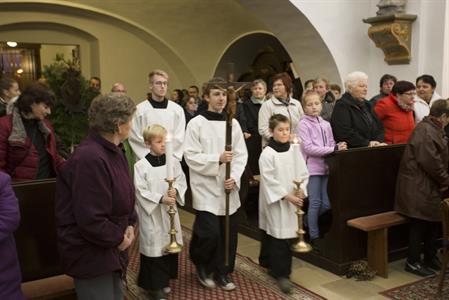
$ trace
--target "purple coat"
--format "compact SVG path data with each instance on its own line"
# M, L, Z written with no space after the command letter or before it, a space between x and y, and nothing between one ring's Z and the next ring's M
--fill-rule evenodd
M18 227L20 222L20 215L18 201L10 185L11 177L5 173L0 172L0 299L16 300L21 299L25 299L21 291L21 273L17 255L16 246L13 234Z
M122 242L125 230L129 224L134 226L136 222L134 188L124 153L122 149L106 140L99 135L92 132L77 148L75 152L62 168L60 174L57 178L56 195L56 218L58 245L64 271L69 275L76 278L92 278L115 271L125 271L127 260L127 251L119 252L117 246Z
M316 117L305 115L303 115L299 123L297 133L300 139L303 155L307 165L308 169L310 175L326 175L328 172L328 168L324 161L324 156L335 151L335 142L330 124L321 117Z

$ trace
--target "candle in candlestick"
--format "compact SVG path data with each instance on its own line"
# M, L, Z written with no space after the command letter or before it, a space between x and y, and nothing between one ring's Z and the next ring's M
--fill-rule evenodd
M166 157L167 175L167 179L169 180L173 180L174 178L174 165L173 146L173 142L170 134L167 134L165 147L166 151Z
M295 178L295 180L299 181L300 179L300 167L301 169L300 162L300 147L299 142L296 136L294 136L292 140L291 145L293 148L294 162L294 166L295 174L294 172Z

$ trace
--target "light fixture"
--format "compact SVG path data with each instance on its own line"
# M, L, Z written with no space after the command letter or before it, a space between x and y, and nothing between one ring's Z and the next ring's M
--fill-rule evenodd
M23 69L19 68L21 69L17 69L16 72L16 73L21 74L24 72Z
M19 44L17 42L11 41L7 41L6 44L10 47L15 47Z

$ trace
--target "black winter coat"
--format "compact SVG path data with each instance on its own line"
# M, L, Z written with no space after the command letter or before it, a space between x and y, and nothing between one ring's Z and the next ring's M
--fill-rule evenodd
M349 148L364 147L368 146L370 141L384 142L384 132L383 125L374 112L372 106L366 101L360 101L352 97L349 93L345 93L340 100L337 101L332 114L331 123L334 137L336 142L340 142L345 141Z

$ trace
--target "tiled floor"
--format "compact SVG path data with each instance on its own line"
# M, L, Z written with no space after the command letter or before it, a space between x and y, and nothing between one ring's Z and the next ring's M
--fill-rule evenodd
M388 280L377 276L371 281L357 281L338 276L301 260L293 257L293 267L291 279L295 282L316 293L330 300L359 300L363 299L370 300L385 300L386 298L378 294L379 292L404 284L418 280L420 277L407 273L403 270L404 260L398 261L389 264L389 275ZM239 234L238 247L238 253L251 258L256 261L258 257L260 244L258 241L243 235ZM181 224L189 228L193 226L194 215L180 209Z

